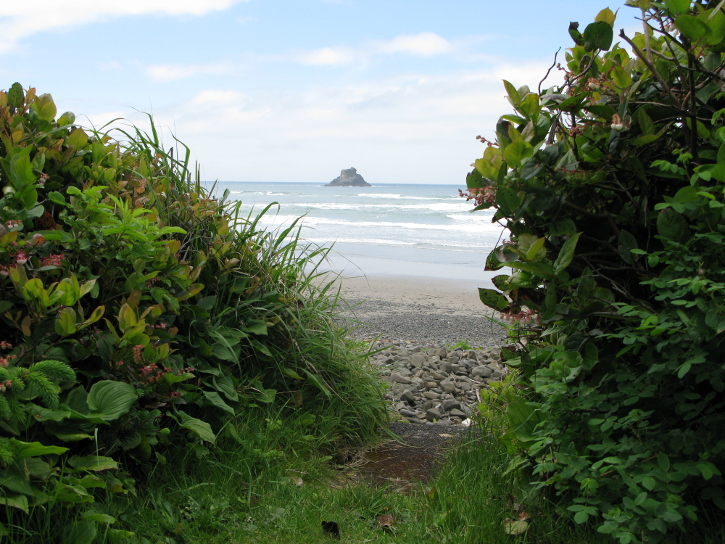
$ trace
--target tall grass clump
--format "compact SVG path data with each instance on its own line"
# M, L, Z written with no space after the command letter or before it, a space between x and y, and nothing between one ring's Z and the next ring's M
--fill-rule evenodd
M340 303L330 281L316 270L327 250L303 245L296 224L278 233L259 229L259 216L242 216L239 203L211 195L189 165L189 150L177 140L175 148L164 149L152 120L150 134L135 128L121 133L123 144L106 132L81 128L70 111L58 116L52 97L15 84L0 94L0 438L0 531L12 542L90 542L97 538L127 538L132 528L100 508L122 497L152 492L143 482L167 463L190 467L188 477L195 477L192 459L218 454L225 441L236 440L235 449L248 453L249 433L269 432L270 425L289 429L285 453L311 451L300 443L328 449L341 442L361 442L369 439L386 412L376 384L363 370L364 349L346 340L334 317ZM245 482L258 478L265 467L250 454Z

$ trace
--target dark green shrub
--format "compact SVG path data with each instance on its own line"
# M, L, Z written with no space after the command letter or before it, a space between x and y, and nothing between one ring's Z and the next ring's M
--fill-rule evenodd
M86 510L79 518L71 508L67 525L52 516L53 506L92 503L97 492L128 493L134 481L118 479L120 466L138 475L155 463L189 450L201 455L215 442L220 429L232 430L237 416L264 405L276 404L281 411L326 415L327 440L367 438L386 412L374 382L351 389L352 363L361 357L332 324L337 299L324 282L312 282L316 263L326 255L324 250L300 246L294 225L279 233L258 230L258 218L239 217L239 203L211 197L188 168L189 152L164 151L152 123L151 136L137 130L124 134L128 143L122 145L107 134L77 127L70 112L57 117L52 98L16 84L0 95L0 420L0 503L7 506L0 514L0 531L43 540L91 541L98 525L114 521Z
M569 28L576 45L566 53L565 85L539 93L505 82L514 113L502 117L496 128L497 143L490 143L467 179L470 196L477 200L477 209L495 207L495 219L508 227L511 239L488 255L488 269L513 268L512 274L495 277L496 290L480 290L481 301L519 323L516 345L503 350L509 364L520 366L529 402L512 402L511 427L504 438L511 451L519 451L518 469L528 467L533 490L552 490L578 523L589 523L624 542L672 541L683 529L691 533L704 525L722 526L725 503L722 472L725 468L725 364L725 188L725 79L725 14L719 2L670 0L661 3L641 0L627 2L642 11L643 31L630 38L622 33L623 46L613 44L614 13L607 8L580 34L575 23Z

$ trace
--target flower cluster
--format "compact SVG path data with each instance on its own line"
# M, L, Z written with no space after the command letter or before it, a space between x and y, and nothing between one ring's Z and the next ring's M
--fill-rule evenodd
M491 185L487 186L482 188L472 188L465 192L459 189L459 196L465 197L467 201L474 200L477 206L486 203L493 203L496 199L496 193L495 188Z
M0 367L7 367L10 361L17 358L17 356L15 355L9 355L5 357L0 357Z
M65 253L59 254L51 254L50 256L40 259L39 263L41 267L50 266L57 267L61 267L65 259Z
M539 318L535 311L530 309L523 309L515 313L512 309L507 313L502 315L503 319L511 323L516 323L522 325L535 325L539 323Z
M0 349L9 350L7 349L12 349L12 344L11 344L8 342L4 341L0 341Z
M135 345L133 349L133 358L135 363L140 365L143 361L142 351L143 349L143 345Z
M9 380L9 379L2 382L0 382L0 392L4 392L8 389L12 387L12 380Z

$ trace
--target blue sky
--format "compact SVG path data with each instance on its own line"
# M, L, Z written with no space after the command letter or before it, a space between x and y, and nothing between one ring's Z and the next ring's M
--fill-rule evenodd
M579 21L582 29L604 8L620 9L614 34L624 27L630 35L637 29L635 9L593 0L445 0L26 0L0 3L0 89L7 89L14 81L52 94L60 112L73 110L79 122L100 126L120 116L143 127L143 112L152 113L158 125L170 131L164 139L171 146L171 132L190 147L205 179L229 181L297 181L326 183L352 165L372 183L464 183L465 174L482 150L475 138L478 133L491 138L496 119L509 111L501 79L535 88L554 59L555 50L572 46L567 30L570 21Z

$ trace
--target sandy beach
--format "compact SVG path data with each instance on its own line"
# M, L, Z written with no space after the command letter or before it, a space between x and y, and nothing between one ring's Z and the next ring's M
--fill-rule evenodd
M409 276L373 275L337 279L342 297L352 309L345 313L359 322L353 334L359 338L417 342L432 345L450 345L463 341L473 346L487 347L503 342L506 331L492 320L493 312L478 300L477 288L486 282L461 281Z

